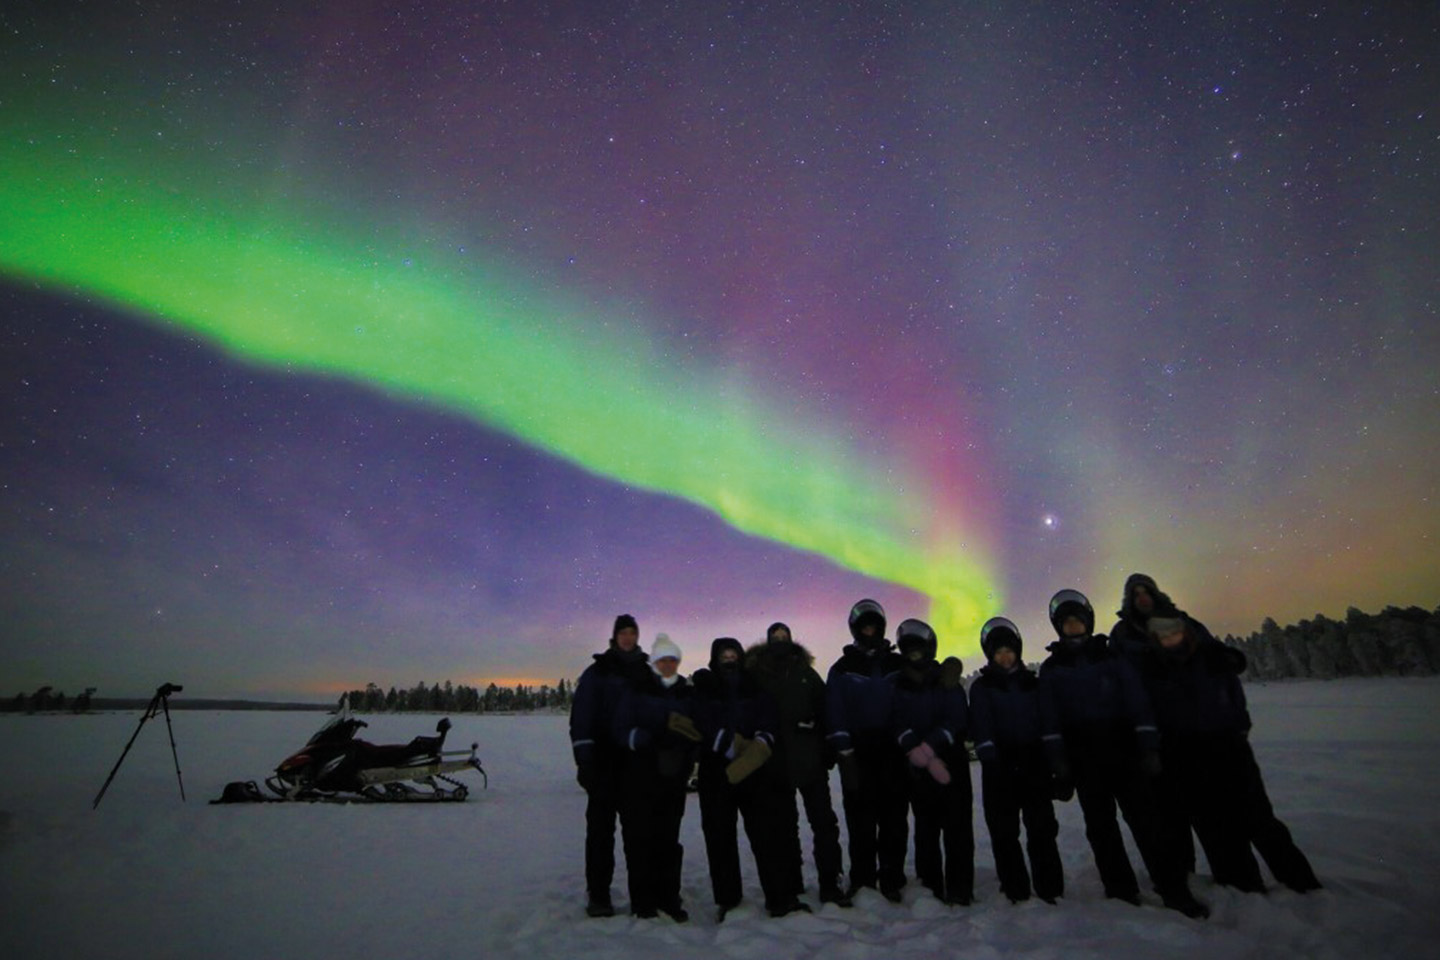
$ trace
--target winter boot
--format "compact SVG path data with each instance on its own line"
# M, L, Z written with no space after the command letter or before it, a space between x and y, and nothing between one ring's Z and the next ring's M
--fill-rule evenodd
M1161 896L1163 904L1166 908L1175 910L1192 919L1207 919L1210 915L1210 910L1205 904L1197 899L1187 890L1181 890Z
M811 909L809 905L798 899L795 899L788 902L772 907L768 908L769 917L777 918L789 915L793 913L812 913Z

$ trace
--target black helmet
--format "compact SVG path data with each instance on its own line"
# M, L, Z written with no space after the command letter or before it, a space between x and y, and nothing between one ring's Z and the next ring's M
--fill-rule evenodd
M1072 589L1066 589L1058 592L1052 597L1049 606L1050 620L1058 635L1063 636L1062 623L1070 616L1076 616L1085 624L1087 635L1094 632L1094 612L1089 600L1083 593Z
M996 616L989 619L982 627L980 633L980 645L987 659L993 661L996 651L1003 646L1013 649L1017 657L1021 657L1023 650L1023 644L1019 628L1008 618Z
M864 599L853 605L849 615L849 628L853 638L858 642L860 638L860 627L869 621L878 624L877 637L883 637L886 624L886 617L883 607L876 601L872 599Z
M932 627L923 621L914 618L904 620L897 628L896 642L901 653L909 659L913 651L919 651L921 660L934 660L937 650L937 639Z

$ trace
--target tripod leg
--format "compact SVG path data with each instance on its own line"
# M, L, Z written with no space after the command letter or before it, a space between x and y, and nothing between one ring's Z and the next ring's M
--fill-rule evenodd
M157 704L160 699L158 695L152 700L138 723L135 731L126 745L92 804L92 810L97 808L136 739L145 722L155 715Z
M162 699L162 701L167 727L177 776L177 780L182 798L182 802L186 802L186 798L178 758L168 707L168 696Z

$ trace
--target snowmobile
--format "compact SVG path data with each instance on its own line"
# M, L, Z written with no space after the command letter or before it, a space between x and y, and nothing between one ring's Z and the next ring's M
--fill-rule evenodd
M354 737L368 723L350 716L348 699L343 700L339 711L312 736L303 749L286 758L265 781L267 787L284 800L362 800L386 802L437 801L461 801L469 794L467 785L447 775L473 768L480 773L487 788L488 778L476 754L477 743L468 750L443 750L445 737L452 724L446 717L436 724L436 736L417 736L407 744L377 745Z

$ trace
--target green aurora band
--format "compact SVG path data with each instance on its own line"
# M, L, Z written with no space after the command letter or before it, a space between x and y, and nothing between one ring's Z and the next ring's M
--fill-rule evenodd
M824 556L844 568L915 590L931 599L930 619L948 652L973 651L979 623L1004 602L988 573L958 538L959 517L939 515L922 477L894 476L849 444L821 433L821 418L787 404L766 403L740 372L703 370L662 355L637 321L611 316L555 295L523 296L494 263L485 270L448 252L411 258L418 247L366 225L348 229L254 198L175 186L197 182L193 167L172 178L148 166L144 175L92 155L13 139L0 155L0 271L52 288L96 297L166 327L191 332L250 362L366 382L407 400L421 400L458 412L611 480L683 498L710 510L740 531Z

